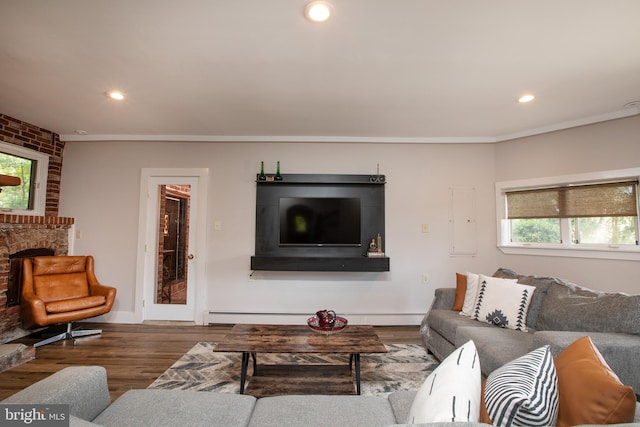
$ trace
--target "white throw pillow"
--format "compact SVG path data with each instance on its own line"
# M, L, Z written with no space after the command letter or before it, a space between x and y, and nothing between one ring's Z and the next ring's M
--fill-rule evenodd
M473 273L467 272L467 286L466 290L462 309L460 314L470 317L473 313L475 306L476 299L478 291L479 275Z
M519 426L552 426L556 424L559 405L558 379L552 355L548 345L539 348L497 369L490 374L485 384L484 397L487 412L493 425L502 427Z
M481 382L481 375L480 362L474 342L469 341L448 356L427 378L417 393L408 416L407 423L410 424L440 422L478 422L480 410Z
M486 276L480 274L478 292L476 303L472 318L479 321L491 323L497 326L522 331L527 331L526 320L529 305L535 290L535 286L530 286L517 283L511 279L505 279Z
M479 279L480 275L475 273L467 272L467 286L464 299L463 307L460 313L461 314L469 317L473 317L474 311L476 307L476 304L479 287ZM501 279L513 282L513 283L517 283L517 279Z

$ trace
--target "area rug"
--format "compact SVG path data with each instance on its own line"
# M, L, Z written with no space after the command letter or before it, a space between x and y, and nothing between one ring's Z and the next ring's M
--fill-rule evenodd
M148 388L211 391L226 393L239 393L241 358L240 353L216 353L212 351L216 343L202 342L197 344L151 384ZM361 394L384 396L394 391L418 389L428 375L437 365L437 361L425 351L424 346L409 344L391 344L385 346L389 353L361 354ZM324 366L330 364L340 365L347 369L349 356L326 354L258 354L258 373L262 366L293 366L304 369L308 365ZM250 366L246 389L250 391L252 369Z

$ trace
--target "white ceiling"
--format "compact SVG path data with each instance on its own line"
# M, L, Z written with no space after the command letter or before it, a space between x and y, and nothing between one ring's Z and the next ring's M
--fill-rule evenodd
M62 134L65 140L115 139L457 142L489 142L640 113L638 106L625 108L624 104L640 100L640 0L332 0L336 16L325 24L310 24L302 15L306 0L0 0L0 112ZM127 94L126 100L116 104L103 93L116 87ZM525 92L536 94L534 103L519 105L515 99Z

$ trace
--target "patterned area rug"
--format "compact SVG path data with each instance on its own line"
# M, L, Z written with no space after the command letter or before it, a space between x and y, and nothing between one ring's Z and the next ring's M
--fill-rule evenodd
M201 342L196 345L151 384L148 388L211 391L227 393L239 393L241 358L240 353L214 353L212 350L217 343ZM437 361L427 353L422 345L391 344L386 346L389 353L361 354L361 383L363 395L378 395L383 396L398 390L417 390L429 373L437 366ZM263 365L282 367L288 365L290 371L293 366L311 371L313 366L340 365L347 373L348 355L316 354L299 354L258 354L258 374ZM251 394L252 369L250 364L247 382L247 393ZM342 372L342 376L352 385L352 379ZM282 382L292 383L291 379Z

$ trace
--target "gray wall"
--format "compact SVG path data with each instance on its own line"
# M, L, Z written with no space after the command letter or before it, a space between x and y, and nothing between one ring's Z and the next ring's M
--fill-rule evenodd
M640 273L637 262L555 258L502 254L496 247L495 182L637 166L640 155L640 117L635 117L496 144L235 143L133 142L68 142L64 154L60 215L76 217L75 253L96 255L96 267L102 280L119 288L115 311L105 320L126 322L133 320L136 287L137 245L141 168L209 168L206 240L207 251L206 270L207 307L214 311L289 313L312 313L321 308L331 308L341 313L357 315L360 320L376 324L416 323L431 302L435 287L454 286L456 272L474 271L489 274L502 265L526 274L555 275L598 289L633 292L636 287L633 279ZM284 173L375 174L377 163L389 181L386 187L386 251L391 260L391 271L387 273L256 273L250 277L249 258L253 255L255 219L255 175L262 159L271 172L279 159ZM451 187L476 188L476 256L452 256L449 252L449 191ZM429 233L422 233L421 224L429 224ZM222 223L222 230L214 230L214 221ZM425 272L429 277L428 283L422 283Z
M557 176L573 174L640 167L640 116L632 117L495 144L496 181L504 181ZM523 274L550 275L557 276L588 287L608 291L621 291L629 293L640 293L640 262L630 261L537 256L506 255L498 251L497 260L498 265L509 267Z

